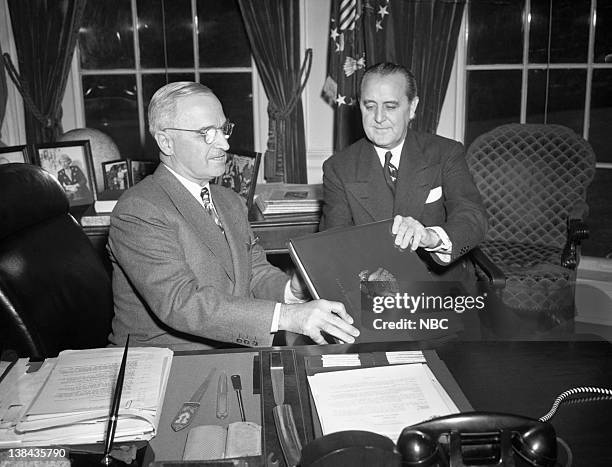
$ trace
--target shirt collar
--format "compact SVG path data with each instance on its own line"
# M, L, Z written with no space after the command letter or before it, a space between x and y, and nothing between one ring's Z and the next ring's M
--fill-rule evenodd
M201 185L188 179L181 175L167 165L165 163L164 165L177 179L202 206L203 202L201 198L201 191L204 187L208 188L210 194L210 184L211 183L207 182L203 185ZM211 202L212 200L212 194L211 196Z
M394 148L389 151L391 151L392 155L391 162L396 168L399 168L400 161L401 157L401 153L404 145L405 139L403 139L399 145ZM384 167L385 157L386 154L389 150L375 146L374 147L382 167L383 165Z

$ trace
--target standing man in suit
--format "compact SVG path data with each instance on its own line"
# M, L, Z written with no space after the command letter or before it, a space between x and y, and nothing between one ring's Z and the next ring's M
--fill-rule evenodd
M65 153L60 155L59 160L62 167L58 172L57 176L58 180L64 189L70 201L93 202L93 196L87 185L87 179L81 169L77 166L72 164L72 159Z
M487 223L480 196L465 163L463 146L459 143L439 136L415 131L408 128L419 102L415 79L412 73L404 67L391 63L381 63L366 69L361 84L360 108L365 137L328 159L323 166L324 198L323 212L320 229L357 225L393 218L392 232L395 244L402 249L421 247L431 252L432 259L447 271L452 263L484 239Z
M244 203L234 191L208 182L224 172L229 137L234 125L226 119L221 104L211 90L199 83L175 82L160 88L153 96L148 109L149 129L159 146L161 163L154 173L123 194L112 213L108 247L113 267L113 288L115 312L110 342L122 346L128 334L139 345L169 346L176 349L221 347L226 343L256 346L271 346L275 331L284 330L307 335L318 343L325 343L321 331L351 343L358 333L341 303L324 300L288 304L299 300L305 295L297 276L290 278L268 263L250 228Z

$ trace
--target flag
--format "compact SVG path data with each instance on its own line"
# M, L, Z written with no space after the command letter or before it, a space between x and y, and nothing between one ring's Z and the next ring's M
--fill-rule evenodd
M377 36L383 31L390 15L390 0L332 0L328 44L328 52L327 75L322 92L324 99L335 109L334 124L334 150L338 151L351 144L363 136L358 100L360 80L366 67L387 58L381 56L380 50L384 50L385 40L377 40Z

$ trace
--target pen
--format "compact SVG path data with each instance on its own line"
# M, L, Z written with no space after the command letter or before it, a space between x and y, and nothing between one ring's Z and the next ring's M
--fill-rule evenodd
M231 376L231 379L234 390L236 391L239 407L241 418L242 421L246 421L244 407L242 398L241 393L242 388L240 375L236 374Z
M105 448L103 457L101 463L108 466L112 461L110 454L111 449L114 438L117 422L121 396L125 373L130 334L128 334L118 375L114 391L105 438Z

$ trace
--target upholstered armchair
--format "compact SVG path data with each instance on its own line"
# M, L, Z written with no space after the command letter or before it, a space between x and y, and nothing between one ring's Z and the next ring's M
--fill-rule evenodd
M595 157L590 144L570 129L559 125L527 124L505 124L478 137L467 150L467 163L482 196L489 220L489 228L485 242L472 255L481 269L476 269L493 284L494 297L503 305L504 317L515 316L532 322L536 330L543 330L571 321L575 313L574 300L576 269L579 259L579 242L588 236L588 231L583 221L587 213L586 194L595 172Z
M56 355L60 350L101 347L106 345L113 314L112 294L110 277L99 256L80 226L69 213L68 199L60 184L49 174L39 167L27 164L0 164L0 350L15 350L18 355L41 358Z

